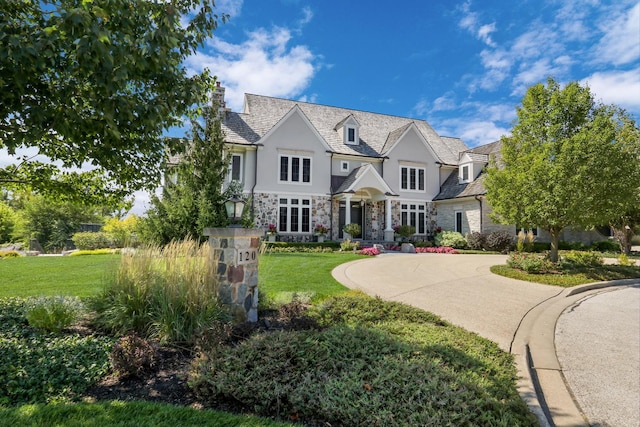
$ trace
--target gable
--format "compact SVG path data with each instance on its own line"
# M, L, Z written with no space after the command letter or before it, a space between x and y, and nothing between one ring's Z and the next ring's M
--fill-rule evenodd
M314 149L324 151L330 150L329 146L299 107L296 105L257 142L262 144L266 147L276 144L278 149Z
M395 135L395 140L392 147L385 153L387 157L391 157L406 160L418 160L423 163L440 160L434 150L414 124L413 123L402 128L403 132ZM430 156L430 158L426 158L421 155L419 151L426 151Z

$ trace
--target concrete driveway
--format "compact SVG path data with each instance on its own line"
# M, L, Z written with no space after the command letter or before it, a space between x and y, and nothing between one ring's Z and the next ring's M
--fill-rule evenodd
M500 348L514 355L519 377L517 385L518 391L543 426L590 426L586 416L603 413L598 411L607 405L607 400L597 396L589 400L590 412L582 411L570 385L589 393L582 384L574 380L566 381L556 347L556 325L563 314L589 296L602 293L604 288L615 286L629 287L640 283L637 279L584 285L572 288L564 288L521 281L495 275L490 272L491 265L505 264L506 256L493 255L403 254L384 254L373 258L355 261L338 266L333 271L334 278L346 286L384 299L403 302L436 314L448 321L496 342ZM558 335L566 369L579 370L582 378L587 378L601 365L582 362L576 358L583 353L572 348L574 343L565 339L580 335L585 349L591 348L595 358L599 357L615 371L617 364L627 362L606 351L611 347L601 347L597 353L588 333L595 321L617 322L617 316L595 320L579 320L560 324ZM638 328L628 326L624 329L635 333ZM633 301L629 309L633 313ZM592 386L598 388L597 380ZM633 378L637 380L637 370Z
M333 273L336 280L353 289L359 289L371 295L376 295L382 298L407 303L438 315L454 324L494 341L504 350L510 352L515 334L523 318L531 308L561 293L563 288L510 279L492 274L488 269L493 265L504 264L507 257L502 255L401 254L386 254L375 258L356 261L338 266Z

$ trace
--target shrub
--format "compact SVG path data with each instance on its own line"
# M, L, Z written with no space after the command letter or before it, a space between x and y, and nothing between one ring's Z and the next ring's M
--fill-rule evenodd
M395 232L399 235L405 239L413 235L416 231L415 227L410 225L400 225Z
M218 289L214 274L218 266L212 262L208 243L200 245L194 241L186 240L182 242L175 242L163 247L151 246L126 255L122 255L120 265L109 280L103 293L94 300L94 307L98 314L96 320L98 325L119 333L134 331L144 337L157 339L163 343L167 342L178 343L184 342L191 343L197 331L208 326L223 314L218 302Z
M9 251L0 250L0 259L3 258L15 258L20 257L20 253L14 250L7 250Z
M416 253L437 253L454 254L458 254L459 252L453 248L451 247L447 247L441 246L443 247L420 247L416 248Z
M341 242L340 247L342 251L353 251L358 250L359 246L360 246L360 242L356 241L351 241L350 239L346 239Z
M602 241L595 242L590 246L595 250L596 250L600 252L619 252L620 250L620 245L618 242L611 240L604 240Z
M118 248L127 247L137 247L139 243L136 231L138 230L140 219L135 215L131 215L126 218L121 220L117 218L111 218L106 221L102 229L111 240L114 246Z
M53 400L66 400L82 394L85 389L107 373L109 369L108 353L113 341L111 338L91 335L65 334L58 335L44 334L30 328L25 317L28 301L21 299L0 299L0 383L0 405L17 405L47 402Z
M312 425L532 425L536 422L513 387L515 373L511 356L500 351L494 344L445 323L435 316L404 304L387 302L357 292L327 300L318 310L329 324L321 331L259 333L234 346L225 346L210 353L202 353L192 367L189 383L198 397L208 404L231 404L266 416L289 419Z
M78 232L80 233L75 233L72 237L75 247L80 250L92 250L105 248L109 248L112 242L109 238L106 233L100 232Z
M349 223L351 224L346 224L343 229L344 231L352 237L356 237L360 236L361 232L361 227L359 224L355 223Z
M570 251L563 254L561 258L562 264L568 267L578 267L582 266L591 267L597 267L603 265L604 261L603 257L597 252L583 251Z
M468 248L474 250L481 250L485 249L486 243L486 234L478 232L473 232L466 235L467 245Z
M3 243L11 241L17 221L17 216L14 210L4 202L0 201L0 243Z
M41 297L29 299L27 305L25 316L30 326L39 329L49 332L59 332L73 323L77 318L84 307L78 297L70 297L56 296L54 297Z
M522 270L532 274L541 274L554 271L555 265L545 257L535 254L523 253L517 252L515 253L511 253L507 261L507 265L512 268Z
M579 242L574 242L560 241L558 245L560 251L561 250L573 250L578 251L586 249L585 245L583 243Z
M435 246L445 246L452 247L458 249L464 249L466 246L466 240L462 234L458 232L450 231L443 231L435 236Z
M513 243L513 237L511 233L506 231L495 231L488 234L486 238L486 249L492 251L503 252L507 252Z
M364 248L358 252L358 253L362 255L375 256L380 254L380 253L377 248L371 247L367 247L369 248Z
M114 345L109 355L109 361L114 372L121 377L142 376L155 370L158 358L157 349L154 345L147 340L138 336L134 333L130 333L119 339Z
M621 253L618 257L618 264L622 266L633 266L635 265L635 261L629 258L625 253Z

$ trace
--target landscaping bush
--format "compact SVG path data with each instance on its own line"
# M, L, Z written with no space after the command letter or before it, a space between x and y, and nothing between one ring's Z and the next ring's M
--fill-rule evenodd
M586 248L586 247L583 243L579 242L574 242L560 241L558 245L560 251L561 250L573 250L578 251L587 249ZM618 249L619 251L619 246Z
M359 241L352 241L349 239L345 239L340 243L340 247L342 251L355 251L359 249L360 243Z
M380 254L380 253L377 248L371 247L367 247L369 248L364 248L358 252L358 253L362 255L375 256Z
M541 274L553 271L555 269L555 265L545 257L540 255L525 253L515 252L510 254L507 263L509 267L525 271L531 274Z
M6 251L0 250L0 259L5 258L15 258L20 257L20 253L14 250L10 250Z
M492 251L503 252L507 252L513 244L514 240L513 236L510 232L504 231L495 231L488 234L486 238L486 245L485 249Z
M30 326L44 331L58 333L72 324L77 318L83 309L83 305L78 297L70 297L56 296L54 297L44 297L32 298L27 301L27 306L25 316Z
M361 227L359 224L355 223L349 223L351 224L347 224L343 227L343 231L348 234L352 237L359 237L361 233Z
M459 252L453 248L451 247L446 247L443 246L439 247L419 247L415 248L417 254L418 253L437 253L454 254L458 254Z
M228 403L255 413L317 425L535 425L535 419L519 396L514 386L516 374L511 355L500 351L495 344L441 321L438 317L402 304L388 302L353 293L342 297L334 297L319 308L319 317L328 322L322 331L281 332L256 334L234 346L225 346L209 353L203 353L192 367L189 383L198 397L208 404Z
M111 239L107 235L106 233L100 232L80 232L73 234L72 239L76 248L80 250L93 250L98 249L107 248L111 247L112 243Z
M321 243L315 242L265 242L264 244L268 252L277 253L325 253L340 249L340 242L332 241L326 241Z
M197 331L208 326L223 314L217 298L218 293L217 282L213 276L218 267L212 262L208 243L200 245L194 241L186 240L182 242L175 242L163 247L150 247L122 256L119 268L109 280L104 292L94 300L94 307L98 314L95 322L100 326L121 334L133 331L144 337L156 339L163 343L169 342L176 343L192 342Z
M465 237L460 233L452 231L444 231L435 235L435 246L442 246L451 247L457 249L464 249L467 243Z
M562 254L561 259L563 266L571 268L572 267L578 267L582 266L589 267L596 267L600 266L604 264L604 260L602 256L597 252L583 251L570 251Z
M138 336L134 333L130 333L125 336L120 338L114 345L109 355L109 361L114 372L121 377L138 376L142 376L155 370L158 358L157 349L152 343L145 339Z
M17 405L29 403L42 403L54 400L68 400L78 396L88 387L109 371L108 352L114 340L108 337L82 336L74 333L61 335L44 334L29 327L25 314L27 306L25 299L0 299L0 385L0 405Z
M473 232L466 235L467 245L468 248L474 250L481 250L485 249L486 243L486 234L478 232Z
M597 251L602 252L620 252L620 244L613 240L604 240L602 241L594 242L591 246L591 248Z

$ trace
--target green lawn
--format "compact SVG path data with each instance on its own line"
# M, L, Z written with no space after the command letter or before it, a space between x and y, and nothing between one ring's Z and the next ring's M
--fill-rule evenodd
M180 407L159 403L110 401L94 403L61 403L26 405L14 407L0 407L1 425L10 426L33 426L98 427L108 426L114 427L149 426L161 427L190 426L266 427L278 427L291 426L291 424L277 422L264 418L245 415L238 415L212 410L202 410L186 407Z
M562 274L557 273L539 274L531 274L524 271L509 267L506 265L498 265L490 267L491 272L498 275L515 279L537 283L563 287L571 287L596 282L635 278L640 277L640 267L636 266L604 265L600 267L586 267L577 269L563 271Z
M268 253L261 255L259 269L259 286L260 292L277 301L286 300L288 295L295 293L311 294L314 300L320 300L337 293L349 290L339 283L332 277L331 272L337 265L358 259L366 258L366 256L349 253L334 252L332 253Z
M53 257L45 256L12 258L0 259L0 296L13 297L64 295L84 297L97 294L102 288L106 274L119 263L120 255L96 255L94 256L57 256Z

